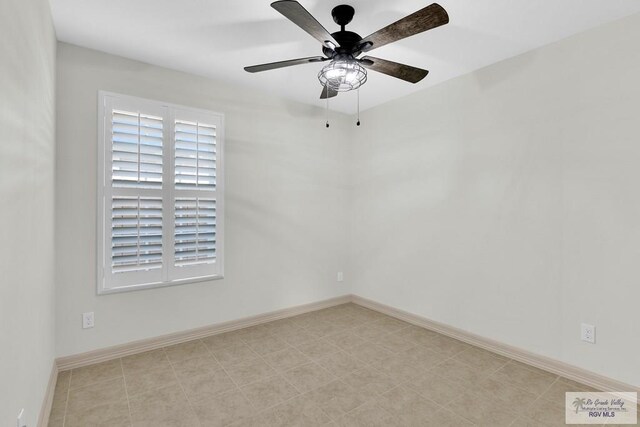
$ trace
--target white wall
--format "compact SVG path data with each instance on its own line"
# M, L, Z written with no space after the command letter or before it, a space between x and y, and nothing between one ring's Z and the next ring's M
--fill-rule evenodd
M58 103L56 198L57 202L57 354L63 356L320 300L350 293L344 284L336 283L336 272L344 268L348 185L345 173L348 153L344 136L352 122L334 113L331 128L324 128L324 110L282 100L198 77L66 44L58 44ZM96 194L97 90L105 90L223 112L226 116L226 229L225 276L223 280L96 297ZM95 329L81 330L81 312L95 311Z
M640 309L640 140L639 136L640 92L640 15L634 16L531 52L365 112L354 155L352 263L356 294L633 384L640 385ZM597 345L579 341L580 322L589 322L597 326Z
M56 43L48 2L44 0L2 0L0 4L0 179L0 266L0 426L15 426L18 412L24 407L29 426L35 425L42 403L55 355L54 340L54 216L55 57Z

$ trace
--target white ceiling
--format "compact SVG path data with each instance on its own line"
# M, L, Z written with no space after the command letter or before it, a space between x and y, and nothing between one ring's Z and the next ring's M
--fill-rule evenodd
M319 43L272 8L269 0L51 0L58 40L170 68L264 90L276 95L314 105L325 106L319 99L321 88L316 76L323 64L310 64L253 74L244 72L243 66L322 54ZM430 73L423 81L415 85L370 71L369 80L360 91L362 109L369 108L596 26L640 11L639 0L439 0L450 16L450 24L372 51L370 55L428 69ZM331 33L339 29L330 16L331 9L342 2L356 7L356 15L347 29L365 36L429 4L431 0L299 0ZM355 113L355 94L345 93L329 101L332 110Z

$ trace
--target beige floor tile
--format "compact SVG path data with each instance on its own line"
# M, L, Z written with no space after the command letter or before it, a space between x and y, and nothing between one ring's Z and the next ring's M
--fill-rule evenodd
M346 376L341 379L346 383L359 390L366 391L376 394L382 394L390 390L395 387L400 383L399 379L390 377L383 373L371 367L365 367Z
M360 360L365 363L370 364L377 361L380 361L394 354L385 348L371 342L366 342L347 350L349 354Z
M107 403L67 414L64 423L64 427L129 427L131 423L129 415L129 408L126 401L114 403Z
M407 350L402 353L402 356L409 360L407 361L415 367L422 370L428 370L445 361L448 357L440 353L439 353L422 346L417 346Z
M509 359L481 349L473 347L471 347L466 350L454 356L455 359L466 364L482 371L496 371L508 363Z
M520 364L512 361L494 373L492 377L499 381L524 389L538 395L540 395L546 391L556 379L555 375L539 370L528 369Z
M597 391L590 387L574 382L562 381L559 379L553 383L549 389L542 394L541 398L546 400L550 400L560 402L565 402L565 392L578 392Z
M213 372L222 369L221 365L217 361L212 355L198 357L171 363L178 379L181 380L194 376Z
M256 411L260 411L272 407L285 401L299 394L293 386L281 376L274 376L261 380L241 388L242 392L252 405Z
M120 359L116 359L71 370L70 388L76 388L103 381L117 378L123 376Z
M328 416L334 420L338 420L347 413L353 410L376 397L376 396L357 389L340 380L336 380L322 386L314 390L309 393L309 398L321 408Z
M175 384L177 383L177 379L172 369L168 369L160 368L160 369L137 371L124 377L128 395L131 396Z
M407 340L415 343L418 345L427 345L431 344L431 339L439 334L438 333L412 325L397 332L397 335Z
M345 426L464 426L473 423L482 426L543 426L564 425L564 393L568 391L589 391L589 387L426 330L353 304L346 304L327 309L161 349L60 373L53 399L49 427L100 426L166 426L231 425L236 427Z
M320 366L315 363L310 363L308 364L299 366L283 373L284 377L300 392L303 393L311 391L335 379L333 375Z
M438 364L431 369L435 373L443 377L448 380L462 385L469 384L476 384L492 375L492 371L484 371L470 366L454 359L448 359L443 362Z
M236 343L221 349L211 351L212 352L217 361L224 367L232 366L249 360L258 358L259 357L249 346L244 343Z
M54 397L50 414L50 424L52 424L51 420L55 420L57 424L57 422L64 419L66 408L66 404L67 402L66 397L66 393L64 398L56 396L54 393Z
M159 349L122 358L122 366L125 375L129 375L135 373L147 370L160 369L165 369L170 370L171 368L169 361L163 349Z
M400 382L408 381L416 377L421 371L412 364L410 359L401 355L395 354L380 361L372 362L371 367L379 371L384 373L390 377L396 379Z
M48 427L64 427L64 416L60 417L54 417L50 416L47 426Z
M290 333L298 331L302 328L289 318L285 318L264 324L264 326L269 333L273 335L277 335Z
M424 397L444 406L454 401L459 401L461 397L467 390L464 385L460 385L445 379L432 372L426 372L420 374L406 384L407 387L415 391Z
M340 350L339 348L323 338L305 343L298 346L296 348L308 357L314 360L318 359L332 353L339 352Z
M199 422L194 411L190 408L186 408L179 412L171 414L163 418L148 420L141 420L133 423L131 427L191 427L198 426Z
M257 358L244 361L238 364L225 368L225 370L228 374L238 386L243 386L266 378L275 375L276 371L272 368L261 358Z
M295 324L303 328L307 326L312 325L318 321L319 320L318 315L314 312L310 312L312 313L307 313L295 316L290 319L295 323L293 324Z
M366 340L371 340L386 334L386 332L379 328L373 323L366 323L351 329L354 334Z
M432 427L459 427L472 426L473 424L469 421L459 416L447 409L442 408L438 410L426 420L426 425Z
M572 408L566 408L564 401L560 402L555 402L542 399L538 399L523 412L521 416L525 418L546 426L565 426L566 411Z
M379 320L374 323L375 327L381 330L385 333L393 333L398 332L405 328L412 326L408 323L391 317L386 317Z
M343 351L339 351L327 355L316 360L317 363L333 374L338 377L343 377L363 367L364 364L347 353Z
M319 336L308 331L304 329L298 329L300 330L284 333L276 335L283 340L288 344L292 346L296 346L311 341L315 340L319 338Z
M228 393L216 396L192 405L202 427L212 427L223 426L249 419L253 416L254 411L251 405L242 394L241 392L236 390Z
M165 347L165 352L170 362L176 362L197 357L202 357L209 356L210 354L206 346L199 340L195 340L175 345L169 347Z
M327 321L320 320L313 323L305 327L305 330L319 337L323 337L334 334L342 332L343 328L331 322Z
M501 400L507 407L514 408L520 408L517 410L522 410L530 406L537 398L536 394L523 389L518 388L512 385L501 382L492 377L490 377L476 384L466 388L470 391L479 393L485 396L492 396L492 398Z
M484 395L467 392L460 396L458 400L450 402L446 407L456 414L463 417L477 425L484 426L496 426L494 427L510 426L518 416L517 408L508 407L500 401L489 398Z
M127 397L123 378L118 378L109 380L79 388L71 389L69 391L67 405L67 415L72 412L82 411L92 407L102 405L108 403L119 403L127 401Z
M347 350L364 343L365 341L364 339L358 336L352 331L346 331L326 337L325 339L343 350Z
M307 395L294 397L294 398L284 403L273 408L273 412L277 418L277 426L313 427L325 425L331 421L328 415L323 412Z
M339 426L344 427L399 427L403 425L400 420L390 414L379 406L377 402L371 402L363 405L346 415L336 422Z
M243 342L240 336L237 331L232 331L224 333L210 336L202 339L201 341L212 351L221 349L232 345L241 343Z
M169 418L176 414L187 413L191 410L186 397L181 387L177 385L172 385L167 387L129 397L129 405L131 413L132 423L136 423L156 421Z
M268 409L245 419L230 424L230 427L284 427L287 425L277 414L274 409Z
M343 330L347 330L354 327L361 325L367 322L366 320L360 319L347 314L343 316L331 319L329 321Z
M195 376L192 376L181 380L180 383L189 400L193 402L199 401L210 398L216 395L228 392L237 388L236 386L229 376L222 370L218 370L213 372Z
M283 340L275 336L268 335L270 336L256 338L248 341L247 343L252 350L259 355L265 355L279 351L289 347L289 345Z
M311 362L312 360L295 348L291 347L280 351L263 356L263 359L274 369L279 372L284 372L291 369Z
M438 335L433 336L425 346L435 351L443 354L449 357L452 357L461 352L471 347L469 345L462 342L446 336L438 334Z
M406 340L395 332L387 334L375 337L371 341L393 352L398 353L403 352L417 346L417 343Z
M404 425L416 426L426 424L427 420L441 407L426 399L407 387L399 386L387 392L377 399L378 405L400 421Z
M254 339L270 336L267 326L266 328L263 324L254 326L238 330L237 333L245 343Z
M71 370L59 372L56 380L56 384L54 393L59 394L66 393L70 386Z

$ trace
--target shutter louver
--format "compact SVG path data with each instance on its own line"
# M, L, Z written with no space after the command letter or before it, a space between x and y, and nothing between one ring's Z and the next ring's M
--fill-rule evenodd
M162 188L163 156L163 118L138 113L113 110L111 126L112 132L112 187L125 187Z
M111 233L112 249L112 272L117 273L162 268L162 199L151 197L114 197L112 201L112 226Z
M216 127L198 122L175 120L175 184L177 189L215 189L216 183Z
M177 198L175 202L175 266L182 266L215 262L216 257L216 199L202 198Z

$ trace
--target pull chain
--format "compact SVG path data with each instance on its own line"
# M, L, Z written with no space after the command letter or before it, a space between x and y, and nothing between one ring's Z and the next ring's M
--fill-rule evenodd
M329 119L329 101L328 90L329 90L328 86L325 86L326 104L326 128L328 128L330 127L328 117Z
M360 126L360 115L359 117L360 109L360 101L359 97L360 89L359 87L357 90L357 126Z

